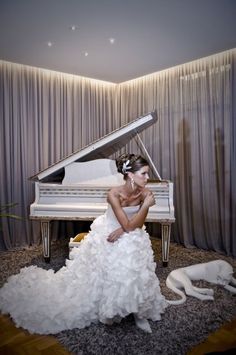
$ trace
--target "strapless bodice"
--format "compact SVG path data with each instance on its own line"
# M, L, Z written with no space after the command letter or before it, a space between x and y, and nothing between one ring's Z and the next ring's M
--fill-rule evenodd
M112 223L113 225L120 226L119 222L118 222L113 210L110 204L108 204L108 207L106 212L106 216L109 221L109 223ZM128 206L122 207L122 208L126 214L128 218L129 219L139 211L140 207L140 205L135 205L137 206Z

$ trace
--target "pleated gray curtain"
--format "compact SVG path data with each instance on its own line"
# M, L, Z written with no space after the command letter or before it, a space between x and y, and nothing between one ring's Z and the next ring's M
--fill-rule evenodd
M0 151L0 205L15 202L19 205L10 211L22 217L21 221L3 218L0 242L2 248L9 248L39 243L40 239L39 223L28 221L29 205L35 200L34 183L28 180L31 176L100 137L117 128L116 122L113 118L114 113L115 91L114 84L64 74L1 61L0 66Z
M235 136L236 132L235 115L235 65L236 52L235 49L117 85L8 63L0 61L1 108L0 145L1 149L0 164L1 187L0 205L10 202L20 203L14 212L27 217L22 222L3 219L2 247L8 248L40 241L38 226L27 220L29 213L29 206L34 200L34 183L27 181L28 177L96 139L137 117L156 109L158 116L158 122L144 131L140 135L162 178L172 180L174 184L174 199L176 222L172 231L172 239L189 247L196 247L213 250L236 256L236 244L235 240L236 162ZM140 148L134 139L121 151L140 152Z
M174 184L174 200L176 219L172 236L175 241L183 243L187 247L196 246L200 248L209 249L236 256L236 196L235 179L236 175L235 122L235 66L236 50L231 50L212 56L121 84L119 88L120 102L118 116L127 117L149 111L156 107L159 121L147 131L141 134L148 150L162 178L172 180Z

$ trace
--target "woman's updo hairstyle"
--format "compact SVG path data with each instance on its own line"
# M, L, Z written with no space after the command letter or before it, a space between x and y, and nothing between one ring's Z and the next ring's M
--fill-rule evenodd
M122 174L124 175L124 179L127 179L128 175L128 172L130 172L134 173L142 168L142 167L147 166L149 165L148 161L141 156L139 155L131 154L127 154L125 153L118 157L116 160L117 171Z

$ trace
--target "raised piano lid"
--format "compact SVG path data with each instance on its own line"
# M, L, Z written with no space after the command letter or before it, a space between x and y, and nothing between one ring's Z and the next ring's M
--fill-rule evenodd
M61 181L64 176L64 170L66 166L74 162L80 162L102 158L106 158L117 151L122 147L133 137L140 132L145 128L151 125L157 121L157 115L156 111L153 111L144 116L136 119L116 130L104 136L98 140L71 154L65 158L45 169L30 178L30 180L46 182L54 181ZM57 177L61 177L58 179Z
M68 164L65 168L65 175L62 181L62 185L74 185L79 184L80 186L84 185L89 186L111 186L122 185L124 182L123 175L117 172L115 161L110 159L97 159L95 160L91 160L87 162L75 162Z

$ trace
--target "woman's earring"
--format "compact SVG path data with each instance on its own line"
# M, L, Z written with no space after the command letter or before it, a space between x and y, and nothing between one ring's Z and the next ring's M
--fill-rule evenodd
M131 185L133 191L134 189L134 180L131 176Z

